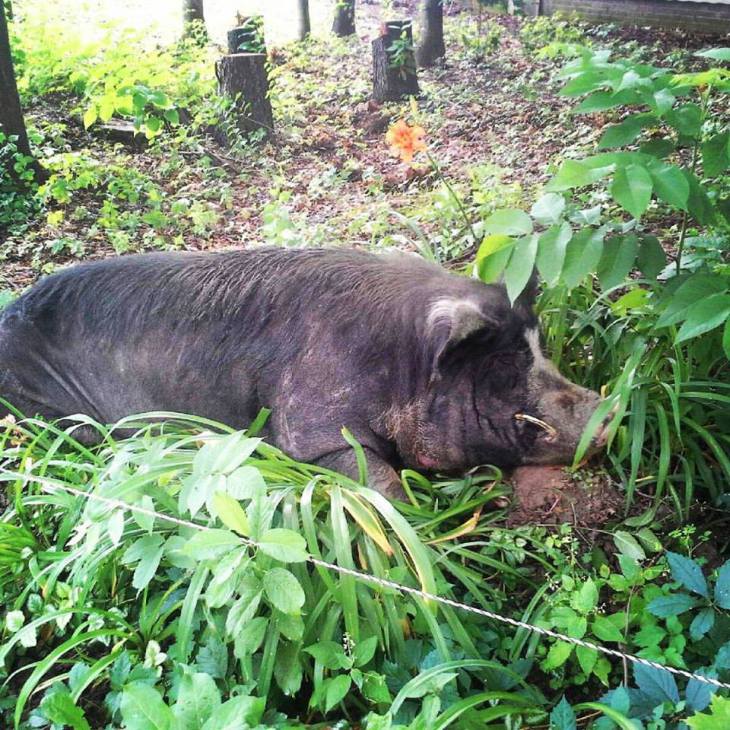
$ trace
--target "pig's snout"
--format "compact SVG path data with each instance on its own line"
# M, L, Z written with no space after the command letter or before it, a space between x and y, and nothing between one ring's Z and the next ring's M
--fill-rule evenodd
M539 429L531 453L523 463L542 464L564 464L572 461L577 447L590 420L602 401L598 393L581 387L561 378L558 387L551 388L542 392L538 399L536 416L525 419ZM589 456L604 448L608 440L610 424L613 416L609 414L596 431L589 448Z

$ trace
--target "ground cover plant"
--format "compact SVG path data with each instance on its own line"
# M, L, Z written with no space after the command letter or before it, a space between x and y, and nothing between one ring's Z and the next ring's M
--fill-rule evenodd
M162 426L140 416L131 423L134 437L99 423L100 445L87 447L74 437L79 423L49 424L17 413L3 422L0 440L0 726L24 728L270 728L287 727L442 728L725 728L730 720L728 690L630 662L343 574L311 561L324 561L670 666L730 683L730 574L726 511L730 470L728 350L728 54L721 41L581 24L567 18L524 20L455 4L446 24L448 64L420 74L423 99L383 106L368 103L367 40L319 37L269 50L277 140L235 139L227 149L218 145L215 128L230 130L227 106L216 97L212 62L219 50L196 37L157 47L119 26L92 38L20 8L11 28L15 64L34 147L50 176L38 183L12 139L0 139L0 159L11 161L0 174L0 307L41 274L73 260L161 248L213 249L232 245L360 245L379 250L397 246L489 281L501 274L514 298L536 264L544 282L539 304L548 350L567 376L607 395L605 413L616 407L607 455L587 464L578 453L572 478L582 490L594 483L617 491L619 506L609 520L561 525L547 507L515 522L507 476L490 467L456 480L403 472L407 501L396 505L341 475L296 462L257 438L266 412L244 433L192 416L165 413ZM107 121L126 122L137 132L137 145L120 145L101 131ZM379 7L361 4L356 23L376 28Z

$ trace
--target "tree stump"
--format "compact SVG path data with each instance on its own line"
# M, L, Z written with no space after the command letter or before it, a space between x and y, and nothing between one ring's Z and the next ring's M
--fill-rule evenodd
M266 48L262 16L252 16L240 18L240 25L227 32L228 54L253 53L266 53Z
M237 125L242 134L247 135L262 128L268 137L273 133L273 120L272 109L269 97L269 88L265 53L242 53L223 56L216 64L216 74L219 84L220 93L234 100L237 118Z
M373 81L374 85L373 98L377 101L396 101L409 96L419 96L419 91L413 42L412 20L386 21L381 36L372 41L373 61Z
M344 37L355 34L355 0L337 0L335 11L335 15L332 30L334 34L340 37Z

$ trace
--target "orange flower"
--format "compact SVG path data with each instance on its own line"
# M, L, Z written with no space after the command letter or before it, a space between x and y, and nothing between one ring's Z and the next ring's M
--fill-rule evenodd
M426 145L422 138L425 136L426 132L422 127L416 125L410 126L402 119L391 126L386 135L386 141L391 147L391 154L399 156L403 162L410 163L417 152L426 150Z

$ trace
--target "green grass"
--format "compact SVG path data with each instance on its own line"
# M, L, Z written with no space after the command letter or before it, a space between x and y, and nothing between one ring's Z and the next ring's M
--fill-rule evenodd
M31 418L7 429L0 442L1 478L9 503L0 522L0 598L6 609L0 649L6 672L0 695L8 726L22 727L69 712L83 713L88 721L133 724L138 694L174 715L188 712L176 690L180 681L203 684L218 698L204 711L211 716L220 702L261 701L259 718L265 727L287 727L331 718L390 713L401 722L426 722L428 727L497 727L508 718L511 723L544 721L561 682L550 666L553 641L388 589L307 564L308 556L550 627L578 581L590 579L620 617L623 592L590 562L583 558L577 536L568 527L551 536L544 528L505 529L495 502L509 494L497 471L434 484L411 472L403 473L410 501L396 508L376 493L343 476L296 462L255 437L256 423L247 435L203 419L170 414L149 414L166 422L156 425L141 417L119 424L138 428L134 437L117 440L113 429L97 426L102 443L90 449L73 439L74 425L63 429ZM65 486L182 519L213 530L202 531L64 492ZM643 603L635 601L625 641L635 651L646 651L631 638L642 625ZM646 601L656 596L659 573L635 574L637 590L649 590ZM591 701L602 695L595 676L575 697ZM621 667L603 660L597 671L620 675ZM583 607L590 622L599 618L597 603Z

